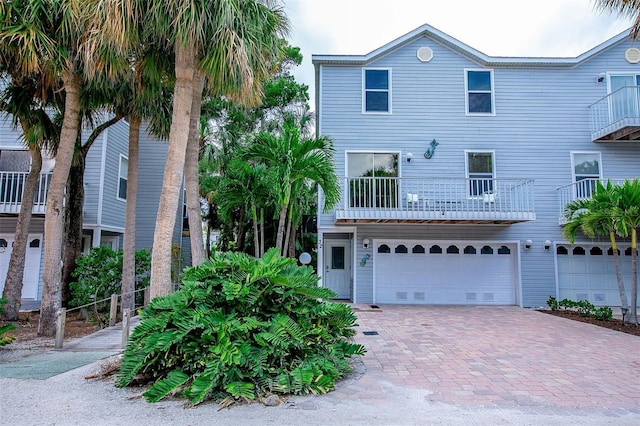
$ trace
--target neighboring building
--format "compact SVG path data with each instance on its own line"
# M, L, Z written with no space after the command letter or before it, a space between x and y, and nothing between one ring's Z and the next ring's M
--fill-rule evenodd
M625 32L575 58L513 58L488 56L426 24L366 55L312 55L316 71L317 133L334 139L336 172L342 181L342 200L330 214L318 214L318 266L323 285L337 291L339 297L356 303L505 305L544 306L549 296L588 300L597 305L620 306L608 239L593 240L580 237L572 247L562 236L563 208L571 199L590 196L595 180L633 178L640 175L640 51ZM626 283L629 289L630 253L629 242L620 245Z
M83 252L87 254L92 246L106 245L116 250L122 248L125 224L128 155L128 123L122 120L105 130L93 144L87 155L84 182L85 195L83 211ZM18 214L20 210L23 183L30 168L30 155L20 139L20 133L12 128L9 120L4 118L0 120L0 295L4 286ZM153 138L143 129L140 136L139 149L139 180L136 229L136 249L152 248L157 210L163 179L164 166L167 153L167 143ZM45 159L39 187L36 196L29 234L29 242L25 259L25 271L22 298L40 300L42 294L44 219L46 208L46 193L55 163L55 159ZM188 235L184 243L182 235L183 216L179 214L172 240L189 252ZM182 214L187 210L181 208Z

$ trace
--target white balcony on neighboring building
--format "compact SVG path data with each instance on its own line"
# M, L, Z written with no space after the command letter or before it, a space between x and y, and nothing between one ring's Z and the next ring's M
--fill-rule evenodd
M343 197L336 209L335 223L462 223L507 224L535 220L534 197L534 181L529 179L497 179L433 178L362 177L350 177L344 179L342 190Z
M564 226L567 222L564 213L566 206L571 202L578 199L586 199L590 198L596 189L596 181L602 181L604 185L609 180L615 185L621 184L626 180L621 178L615 178L617 179L586 179L580 180L571 184L565 185L557 188L559 212L559 224Z
M591 137L594 142L636 141L640 140L640 86L624 86L612 92L589 107L591 126Z
M23 191L28 172L12 172L4 171L0 173L0 214L18 214L21 210ZM38 186L34 195L34 202L32 212L34 214L44 214L46 210L46 199L52 173L42 173L39 177Z

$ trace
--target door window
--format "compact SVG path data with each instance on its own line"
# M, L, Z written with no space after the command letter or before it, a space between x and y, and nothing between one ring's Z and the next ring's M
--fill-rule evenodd
M345 269L345 247L335 246L331 248L331 269Z
M349 183L349 193L350 207L355 208L397 208L398 204L398 153L363 153L347 153L347 171Z
M581 198L586 198L591 197L591 195L595 189L596 182L602 178L601 167L601 157L600 152L571 152L572 157L573 179L575 183L576 191L576 197Z

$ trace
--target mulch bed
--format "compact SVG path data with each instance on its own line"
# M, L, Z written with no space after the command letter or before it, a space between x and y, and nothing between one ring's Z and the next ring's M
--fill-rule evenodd
M565 318L572 320L588 323L613 330L637 336L640 336L640 326L636 326L627 324L623 325L621 320L615 318L607 321L600 320L590 317L585 317L576 312L565 310L551 311L553 310L539 310L540 312Z

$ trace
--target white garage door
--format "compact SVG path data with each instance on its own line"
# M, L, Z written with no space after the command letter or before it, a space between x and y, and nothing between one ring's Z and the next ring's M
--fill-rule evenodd
M35 299L37 295L39 276L42 240L42 235L29 235L25 257L25 266L23 280L22 299ZM13 245L13 241L14 235L10 234L0 234L0 296L4 287L8 267Z
M587 300L597 306L621 306L612 251L608 245L558 245L556 249L558 273L558 295L560 300L567 298L574 301ZM630 300L630 293L629 288L631 264L631 247L619 246L619 257L628 300Z
M517 279L516 256L516 248L514 244L448 241L388 240L376 240L374 250L375 279L374 286L374 295L375 303L385 304L443 304L466 305L516 305L516 285Z

